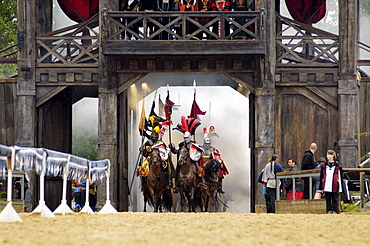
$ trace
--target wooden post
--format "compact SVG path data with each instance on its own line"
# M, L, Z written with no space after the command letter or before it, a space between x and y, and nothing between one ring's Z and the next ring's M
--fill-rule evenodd
M265 9L266 16L264 26L264 33L266 41L266 55L264 59L261 59L259 64L261 72L262 86L256 89L255 106L256 117L255 132L256 139L255 142L255 155L257 168L255 170L255 177L257 177L266 164L268 160L274 152L275 128L274 116L275 100L275 72L276 56L275 31L276 27L275 6L275 1L261 1L259 7ZM262 187L257 187L256 198L256 205L265 205L264 198L261 191Z
M35 134L36 124L35 126L36 118L35 97L36 93L35 80L35 76L36 44L35 40L36 30L35 31L36 25L36 0L18 0L17 9L18 7L18 73L16 119L16 145L35 147Z
M339 136L340 138L338 143L340 156L339 155L339 160L343 167L356 167L359 163L359 144L358 139L355 134L359 133L359 82L357 76L357 55L358 7L358 0L339 0L339 58L340 62L339 67L338 92L338 108ZM329 120L336 120L335 118Z
M98 115L99 119L98 134L98 153L99 159L110 159L111 163L110 174L110 184L106 184L104 183L98 186L97 207L100 208L104 205L107 199L105 196L106 185L110 186L112 206L117 207L118 205L118 198L116 186L117 180L120 176L117 171L117 93L117 78L115 57L108 57L103 55L102 49L100 46L99 53L99 68L100 66L99 75L100 79L99 88L99 111ZM103 11L104 9L111 10L118 10L118 1L108 0L100 0L100 13L99 24L101 28L100 36L101 46L104 41L104 35L106 34L106 30L102 30L104 21Z

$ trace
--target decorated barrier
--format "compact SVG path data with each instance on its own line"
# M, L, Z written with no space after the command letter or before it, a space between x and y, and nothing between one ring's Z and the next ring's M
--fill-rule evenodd
M60 214L73 213L67 202L66 196L67 186L67 180L73 180L77 182L81 182L86 181L86 187L89 187L90 183L100 183L105 182L109 184L109 175L110 163L109 159L95 161L69 154L43 148L20 147L16 146L11 147L0 145L0 179L5 179L6 172L8 177L7 190L7 205L0 214L0 222L11 222L22 221L12 205L12 174L13 170L22 171L33 171L40 177L40 198L38 206L31 213L40 213L42 217L51 218L55 217L55 214ZM45 203L44 185L45 179L45 175L49 176L58 177L63 176L63 189L61 203L52 213ZM110 204L109 193L109 185L107 187L107 198L106 203L98 214L117 213L117 210ZM89 193L87 189L85 205L80 212L94 214L89 204Z

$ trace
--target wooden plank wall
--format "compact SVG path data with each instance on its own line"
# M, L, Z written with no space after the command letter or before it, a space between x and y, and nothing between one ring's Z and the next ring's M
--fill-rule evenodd
M72 149L72 92L67 89L64 90L40 106L37 111L38 117L38 130L37 145L53 150L55 150L67 153L71 153ZM45 200L47 205L52 211L56 209L60 202L62 195L62 177L47 177L45 185ZM69 205L71 201L71 182L68 182L67 197ZM31 195L36 199L32 199L33 202L38 202L37 196L39 191L35 190Z
M280 157L279 162L287 171L289 168L286 163L289 158L294 158L301 168L301 160L305 151L308 150L310 143L315 142L318 144L318 150L315 154L316 159L322 156L326 157L326 150L334 148L334 142L338 140L338 117L337 108L325 99L305 87L277 87L276 92L277 94L275 116L276 121L275 144L275 151ZM332 88L334 91L336 88Z
M370 81L361 81L360 92L360 131L361 133L366 132L370 132ZM368 137L360 137L360 156L362 156L370 152L370 136L366 136Z
M15 117L14 119L15 109L16 87L16 83L0 83L0 144L7 145L15 145Z

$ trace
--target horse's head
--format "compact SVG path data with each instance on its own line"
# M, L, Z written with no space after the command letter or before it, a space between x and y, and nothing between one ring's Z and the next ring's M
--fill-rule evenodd
M218 182L220 172L222 171L221 166L221 162L215 159L211 159L207 164L205 167L205 178L207 182L214 183Z
M178 164L181 165L182 165L188 162L190 158L189 152L187 148L186 147L182 147L180 150L179 155Z
M150 156L150 164L154 165L155 166L161 163L161 157L160 152L158 148L153 148L151 153Z

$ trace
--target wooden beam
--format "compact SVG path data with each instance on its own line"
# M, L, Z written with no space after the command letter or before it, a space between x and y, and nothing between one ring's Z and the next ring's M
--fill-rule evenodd
M227 76L232 79L239 84L246 88L253 93L255 92L254 79L254 74L250 73L223 73Z
M316 87L311 86L307 86L307 90L308 89L315 94L321 98L326 101L330 104L337 108L338 106L337 99L335 98L333 98L328 94Z
M266 51L266 43L263 41L252 40L238 41L229 40L223 41L175 41L171 42L167 41L125 41L108 41L103 43L102 47L104 55L181 55L190 55L188 54L197 55L225 55L229 54L231 55L256 54L265 55Z
M0 63L17 63L17 58L6 58L0 57Z
M17 78L0 78L0 83L17 83Z
M128 88L134 83L138 81L147 75L147 73L139 73L133 77L130 79L129 79L120 86L119 85L118 91L118 95L120 94Z
M36 102L36 107L39 107L40 106L47 101L56 95L60 92L64 90L64 89L68 87L66 86L59 86L53 90L38 100Z

